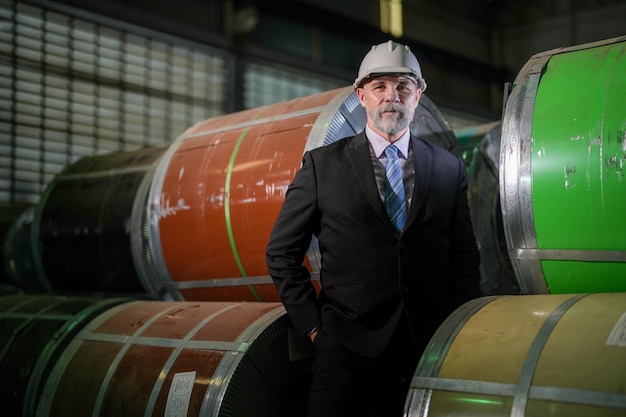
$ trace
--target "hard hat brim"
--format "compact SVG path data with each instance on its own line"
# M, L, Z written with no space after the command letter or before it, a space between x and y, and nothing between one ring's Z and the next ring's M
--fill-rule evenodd
M410 68L405 67L393 66L387 67L380 67L356 79L353 85L355 89L362 87L363 84L368 81L381 76L390 75L399 75L397 76L405 75L416 83L418 88L425 89L425 83L423 79L415 74Z

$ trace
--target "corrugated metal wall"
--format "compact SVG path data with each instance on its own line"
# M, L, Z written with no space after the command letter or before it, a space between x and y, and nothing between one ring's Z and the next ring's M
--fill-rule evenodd
M170 142L196 122L225 113L227 108L230 60L234 59L225 51L96 16L86 18L84 13L79 16L25 2L0 2L0 204L35 203L51 179L67 165L82 157L149 146L159 146ZM271 63L256 62L244 64L243 106L249 108L328 90L346 84Z

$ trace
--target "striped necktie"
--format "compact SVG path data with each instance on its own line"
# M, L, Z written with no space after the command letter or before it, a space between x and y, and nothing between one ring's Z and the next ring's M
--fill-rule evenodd
M385 169L386 169L387 182L385 188L385 203L387 214L398 231L402 231L407 219L407 212L404 187L402 175L402 170L398 158L398 148L394 145L389 145L385 150L385 154L387 158Z

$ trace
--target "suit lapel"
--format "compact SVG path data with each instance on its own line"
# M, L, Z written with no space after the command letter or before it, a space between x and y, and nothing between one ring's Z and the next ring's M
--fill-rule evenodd
M354 137L346 149L347 156L351 164L357 180L366 198L376 213L383 219L388 221L391 226L391 221L389 220L383 204L380 198L373 169L368 141L364 131Z
M432 152L425 144L425 143L411 136L411 141L413 152L413 159L415 166L415 183L412 197L412 201L408 216L406 229L416 218L424 202L429 184L432 161Z
M367 138L363 131L354 137L346 149L347 156L351 164L358 182L371 206L374 210L383 220L387 221L392 229L395 230L385 210L384 205L380 199L375 177ZM406 230L417 217L426 196L426 192L430 181L430 176L432 161L432 151L426 146L424 142L411 136L411 143L413 151L413 162L415 165L415 183L412 198L412 203L408 215Z

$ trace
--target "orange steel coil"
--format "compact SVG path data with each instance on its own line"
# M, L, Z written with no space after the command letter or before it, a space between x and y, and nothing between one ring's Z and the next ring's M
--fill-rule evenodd
M198 416L245 416L288 417L304 414L311 355L304 349L298 350L296 337L289 337L293 329L280 303L189 302L141 301L135 300L116 306L100 314L78 332L53 364L37 405L36 415L47 416Z
M149 239L155 275L144 281L162 287L172 299L199 300L222 300L277 301L278 296L267 273L265 262L265 246L288 187L301 163L303 152L358 133L365 125L365 113L351 87L343 88L298 99L210 119L193 126L177 139L160 161L148 198ZM457 152L458 144L448 124L427 97L423 96L411 126L412 133ZM306 260L315 281L319 271L319 253L314 239ZM150 292L161 293L161 288Z
M365 128L366 116L353 89L348 87L213 118L193 125L170 145L84 158L72 164L54 178L40 201L13 236L7 251L12 283L28 292L50 291L86 294L122 294L174 301L190 300L211 301L280 301L265 266L265 248L288 187L300 166L304 152L355 134ZM442 115L425 95L421 101L411 124L411 131L424 139L453 151L460 152L455 136ZM305 261L315 282L319 280L319 252L314 238Z

